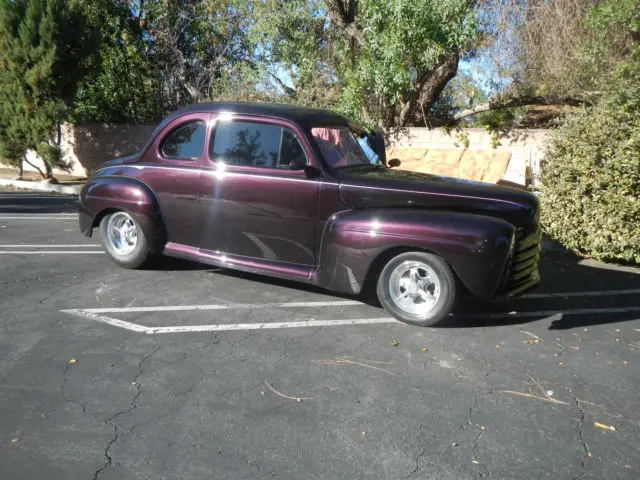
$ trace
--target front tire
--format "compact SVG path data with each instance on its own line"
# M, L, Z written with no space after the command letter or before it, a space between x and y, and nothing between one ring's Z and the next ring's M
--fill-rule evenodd
M129 213L122 211L117 211L104 216L100 224L100 229L104 247L106 252L114 262L123 267L134 269L139 268L149 260L150 254L147 241L140 226Z
M378 298L383 307L394 317L402 322L422 326L433 326L445 318L453 308L456 296L456 283L455 276L448 264L441 258L435 255L423 252L408 252L397 255L385 265L380 274L377 283L377 292Z

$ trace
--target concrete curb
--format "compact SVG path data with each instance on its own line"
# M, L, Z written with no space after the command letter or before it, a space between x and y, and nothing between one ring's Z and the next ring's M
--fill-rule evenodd
M52 192L73 195L78 195L82 189L82 185L73 186L52 184L44 182L36 182L6 179L0 179L0 186L9 186L21 189L25 189L46 192Z

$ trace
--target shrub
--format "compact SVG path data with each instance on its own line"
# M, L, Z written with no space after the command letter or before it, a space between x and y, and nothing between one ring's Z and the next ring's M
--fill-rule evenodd
M640 69L637 65L617 69L597 103L567 117L558 130L553 133L542 165L540 194L543 227L548 235L566 247L598 259L640 264Z

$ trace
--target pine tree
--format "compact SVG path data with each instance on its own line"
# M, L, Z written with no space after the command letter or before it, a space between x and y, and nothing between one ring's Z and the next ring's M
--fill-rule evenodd
M7 0L0 2L0 157L21 168L28 150L35 150L45 163L45 172L40 172L45 178L50 178L54 167L64 167L56 133L56 129L65 118L68 105L73 101L78 82L86 72L87 59L95 51L98 39L95 33L87 27L86 20L76 1L54 0Z

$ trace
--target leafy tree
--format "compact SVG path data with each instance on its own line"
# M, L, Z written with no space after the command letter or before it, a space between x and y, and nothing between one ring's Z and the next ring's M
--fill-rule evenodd
M148 0L138 2L139 14L155 53L155 66L162 72L166 98L171 107L222 96L226 90L242 85L248 72L246 66L252 55L246 40L246 27L251 17L251 5L239 0Z
M45 162L45 172L40 172L45 177L52 177L52 168L63 166L59 147L56 143L55 135L56 127L64 120L68 105L74 98L78 80L84 73L84 60L89 56L95 44L93 32L87 28L85 18L76 3L63 0L14 0L0 2L0 154L13 164L22 166L28 150L35 150Z
M576 106L595 103L609 81L610 76L620 63L627 59L639 40L640 4L635 0L499 0L485 3L481 16L485 45L478 54L483 60L484 75L496 79L492 95L484 102L475 104L454 114L453 120L458 121L487 111L531 105L565 105Z
M404 126L410 124L419 110L428 113L446 85L457 73L459 59L469 48L477 32L474 11L476 2L468 0L439 1L435 0L410 1L400 0L331 0L317 1L295 0L266 0L253 7L256 14L250 29L250 37L257 42L257 48L277 69L267 71L279 83L284 96L315 105L337 102L336 108L354 118L370 124L379 121L388 126ZM282 71L288 78L288 82L278 81Z
M596 52L609 48L620 31L629 36L627 56L619 62L607 79L599 82L602 90L593 105L583 107L578 113L569 116L553 135L542 169L541 192L544 226L548 234L568 247L599 259L640 263L640 12L637 6L623 0L605 0L588 12L588 20L597 30L597 35L587 44Z
M100 33L101 40L92 70L79 84L73 111L73 120L79 122L136 123L154 123L163 117L173 105L167 105L162 75L156 64L156 58L152 43L145 32L145 21L140 19L131 5L120 0L81 0L81 4L91 26Z
M605 92L595 105L583 107L577 114L569 116L558 130L554 132L542 167L541 190L540 196L543 209L542 220L547 233L567 247L599 259L640 263L640 68L636 65L624 65L614 73Z

